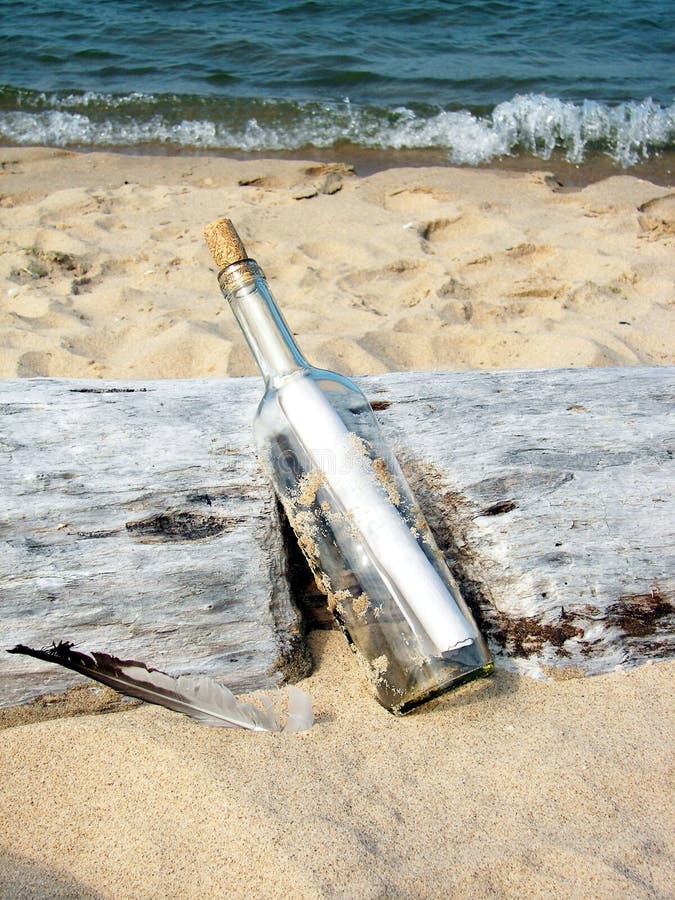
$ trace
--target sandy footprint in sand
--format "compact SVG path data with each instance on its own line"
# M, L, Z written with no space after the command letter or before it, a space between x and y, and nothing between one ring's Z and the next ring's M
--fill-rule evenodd
M29 351L22 354L18 359L16 365L16 375L19 377L45 377L50 375L52 367L52 354L48 352L33 351Z
M428 187L413 187L392 191L384 197L384 206L388 211L409 214L412 218L406 227L414 227L425 242L437 242L451 239L456 230L456 226L461 222L463 229L467 227L466 209L456 202L452 195L439 189Z
M416 306L431 295L433 283L437 274L436 269L431 263L424 260L398 260L384 266L358 270L339 279L337 285L340 290L351 296L362 306L381 316L387 315L402 307L408 308Z
M639 208L640 216L639 221L641 228L653 238L658 238L675 235L675 193L643 203Z
M497 207L487 202L481 204L464 202L454 194L432 187L406 187L389 193L384 197L383 206L389 212L409 214L410 219L403 227L415 230L421 239L424 252L433 255L440 253L445 255L452 245L461 253L464 246L477 247L479 242L509 234L509 224L503 212Z
M299 245L298 250L312 262L346 264L351 268L359 266L368 266L373 260L373 251L371 247L354 242L326 239L306 242Z

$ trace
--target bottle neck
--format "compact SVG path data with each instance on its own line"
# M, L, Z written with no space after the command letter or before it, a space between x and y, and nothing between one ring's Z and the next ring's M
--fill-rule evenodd
M289 375L302 369L308 368L308 364L300 352L286 323L274 300L262 271L253 260L247 259L230 265L219 274L219 284L240 326L262 375L266 383Z

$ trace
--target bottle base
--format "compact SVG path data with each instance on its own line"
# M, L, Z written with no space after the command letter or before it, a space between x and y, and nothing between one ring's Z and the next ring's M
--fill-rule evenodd
M417 709L430 701L472 681L490 676L494 669L494 662L485 649L482 663L478 654L480 650L475 644L458 652L472 655L460 661L455 658L452 672L446 667L444 680L436 671L436 678L420 677L421 670L417 669L418 678L414 678L415 669L405 670L408 676L406 684L399 680L391 681L385 656L380 658L385 664L381 670L378 666L380 659L373 660L373 653L365 656L354 640L337 609L332 612L351 649L364 670L373 690L374 697L380 705L395 716L401 717ZM446 659L442 661L444 666L452 665L451 660ZM403 674L404 670L400 670L399 675ZM432 660L426 660L427 665Z
M393 707L376 698L389 712L396 716L401 717L420 708L435 698L442 696L469 682L490 676L494 670L494 663L490 661L484 665L455 678L449 684L432 690L418 697L404 702L397 706Z

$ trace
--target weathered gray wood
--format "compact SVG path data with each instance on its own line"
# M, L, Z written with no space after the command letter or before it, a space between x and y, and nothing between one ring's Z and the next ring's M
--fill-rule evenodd
M216 675L236 691L273 685L306 671L306 654L297 611L290 601L285 556L274 495L259 471L251 445L251 423L261 391L257 381L166 381L116 384L87 381L38 379L0 382L0 483L4 509L0 514L0 616L3 650L19 642L35 646L66 638L86 647L141 660L175 674L192 672ZM0 704L8 705L82 681L75 674L3 652L0 656Z
M675 373L673 368L612 368L480 373L377 376L367 380L369 394L384 406L379 415L398 456L467 597L475 606L499 664L535 675L591 674L672 654L675 650L674 614L675 580L675 511L673 470Z
M88 647L143 659L174 672L210 672L238 689L271 684L304 666L304 651L286 577L287 552L272 493L257 468L251 444L251 422L261 390L259 379L117 383L38 379L0 382L0 481L6 509L0 521L0 612L3 646L68 638ZM501 664L534 674L594 673L673 652L674 539L671 409L675 370L630 368L482 373L401 373L360 379L467 596L474 605ZM32 661L0 653L0 703L7 704L76 680Z

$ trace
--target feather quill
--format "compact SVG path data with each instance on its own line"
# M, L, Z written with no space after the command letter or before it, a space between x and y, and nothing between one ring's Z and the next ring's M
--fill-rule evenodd
M313 722L311 699L301 690L293 686L288 686L288 710L286 724L282 726L268 697L262 696L264 708L240 701L228 688L205 676L184 676L174 677L137 661L120 659L103 652L83 652L76 650L71 642L63 641L38 651L20 644L6 652L26 655L63 666L109 686L121 693L180 712L208 725L218 727L239 727L255 731L296 732L309 729Z

